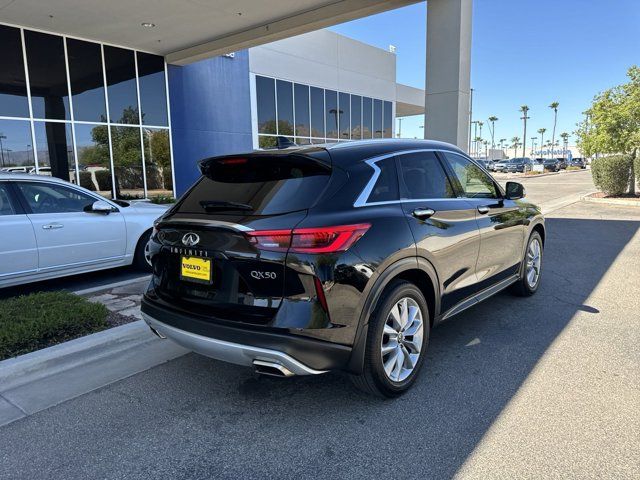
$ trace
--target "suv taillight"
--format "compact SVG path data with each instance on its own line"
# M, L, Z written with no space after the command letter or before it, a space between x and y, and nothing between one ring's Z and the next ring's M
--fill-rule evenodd
M305 228L290 230L274 230L254 231L246 233L251 243L261 250L276 251L290 251L296 253L307 253L314 254L344 252L360 239L372 225L368 224L357 224L355 225L348 225L324 227Z

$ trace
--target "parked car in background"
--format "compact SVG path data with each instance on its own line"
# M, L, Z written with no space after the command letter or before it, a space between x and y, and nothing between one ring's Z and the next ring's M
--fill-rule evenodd
M28 173L33 175L34 174L49 176L51 176L51 167L47 167L46 166L42 167L38 167L40 168L36 171L36 168L34 167L29 170Z
M586 163L582 157L575 157L570 160L569 165L573 167L578 167L582 169L586 169Z
M566 169L568 165L568 162L566 158L556 158L557 161L559 166L559 169Z
M154 220L166 211L167 206L143 202L112 201L83 188L54 177L26 174L0 173L0 287L4 287L80 273L132 264L141 269L150 269L146 254L146 245L151 234Z
M523 173L532 169L533 162L530 158L526 157L522 157L520 158L516 158L512 159L507 163L504 171L511 173Z
M34 167L28 166L15 166L13 167L5 167L1 169L0 168L0 172L15 173L27 173Z
M494 162L492 171L497 172L504 172L509 161L510 160L500 160L502 161Z
M545 170L553 172L556 172L560 170L560 165L558 159L549 158L547 159L543 159L543 163L544 169Z
M533 295L539 286L545 233L541 210L524 200L524 186L508 181L505 191L489 174L454 145L430 141L379 140L375 142L357 141L326 146L306 146L211 158L200 163L202 177L156 224L150 243L153 277L142 301L142 316L153 331L198 353L253 368L258 373L282 377L319 374L339 369L352 373L356 384L365 391L392 398L409 389L425 359L431 327L511 285L519 295Z
M475 159L484 166L487 170L492 171L492 166L493 168L494 161L486 158L482 158L478 159Z

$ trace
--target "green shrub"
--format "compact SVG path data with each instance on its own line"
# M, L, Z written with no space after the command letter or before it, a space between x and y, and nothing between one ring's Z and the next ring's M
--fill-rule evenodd
M176 199L173 196L169 195L155 195L149 197L150 202L156 204L170 204L175 203Z
M95 173L95 177L98 184L98 190L103 191L111 191L112 180L111 175L111 170L96 170Z
M95 192L96 188L94 182L93 183L91 172L85 171L81 171L80 174L80 185L83 187L88 189Z
M11 298L0 301L0 360L37 350L52 345L108 328L106 320L108 311L104 305L90 302L83 298L68 292L39 292L24 296Z
M616 196L624 194L628 189L630 181L631 171L631 157L622 155L612 155L614 156L601 157L593 161L591 170L594 183L596 187L608 195Z

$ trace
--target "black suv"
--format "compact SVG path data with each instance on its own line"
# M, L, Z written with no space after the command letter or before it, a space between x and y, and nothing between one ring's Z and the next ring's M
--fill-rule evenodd
M424 359L431 328L509 286L520 295L533 295L539 286L545 231L541 210L524 201L523 186L509 181L505 192L482 167L453 145L430 141L372 140L321 146L298 147L206 159L199 164L203 175L156 224L149 246L154 275L142 302L142 315L153 331L205 356L252 367L259 373L280 376L319 374L335 369L352 373L358 387L380 395L395 396L410 388Z

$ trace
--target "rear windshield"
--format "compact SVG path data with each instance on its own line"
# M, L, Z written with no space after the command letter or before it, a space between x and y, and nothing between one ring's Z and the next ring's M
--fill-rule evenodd
M202 165L203 175L194 187L180 202L174 211L178 213L195 213L265 215L281 214L310 208L319 197L327 185L331 172L331 168L312 159L300 156L261 156L248 158L232 157L208 160Z

